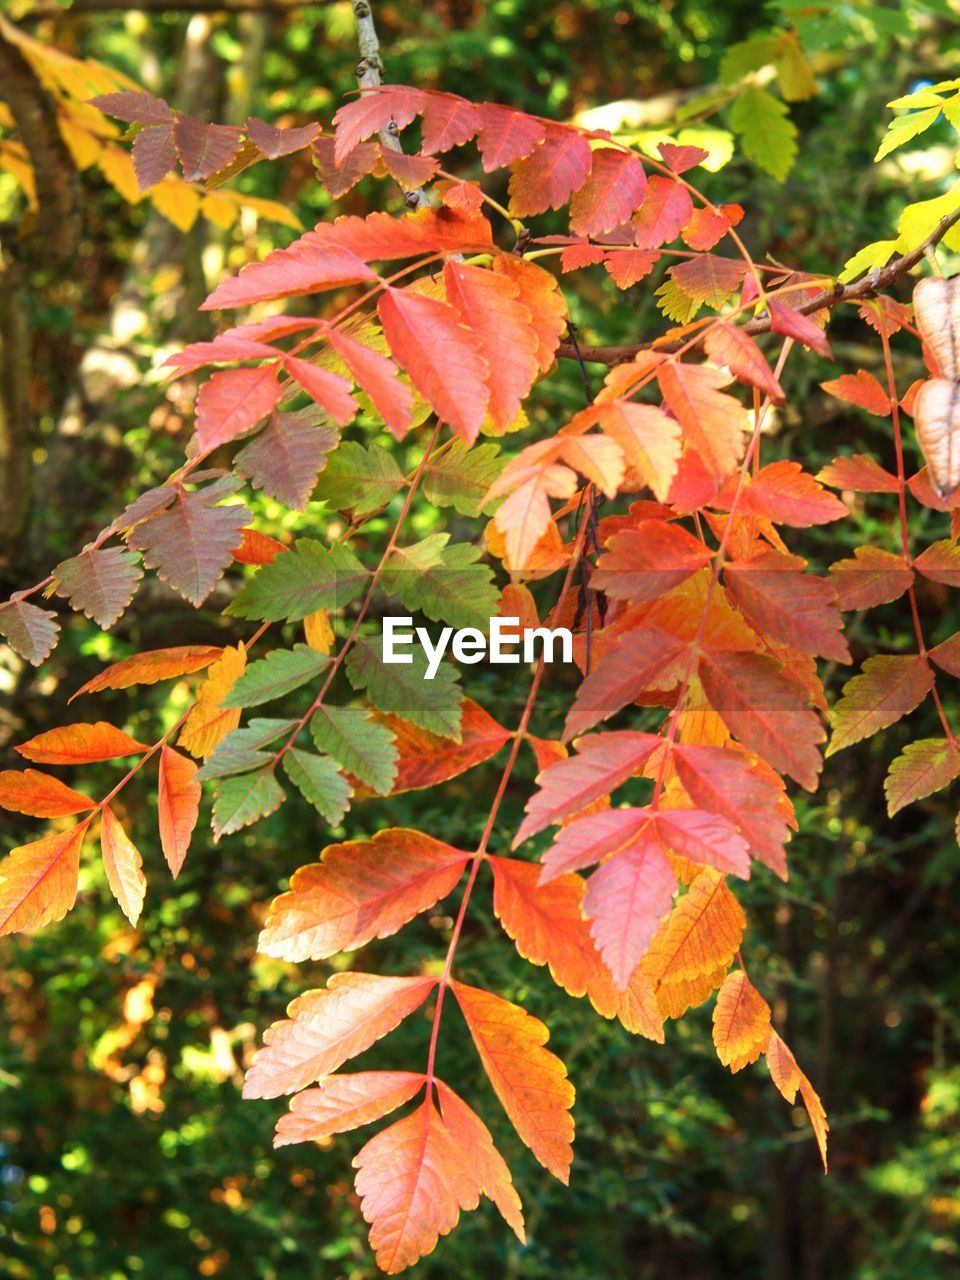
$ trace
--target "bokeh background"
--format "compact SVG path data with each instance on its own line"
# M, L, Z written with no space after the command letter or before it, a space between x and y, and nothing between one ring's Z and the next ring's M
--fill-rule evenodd
M747 887L750 972L831 1113L832 1173L824 1179L805 1120L782 1103L761 1066L731 1078L714 1058L708 1005L672 1026L661 1048L603 1022L518 958L479 896L460 952L461 974L518 999L546 1021L578 1087L576 1159L569 1191L549 1178L510 1134L454 1014L443 1038L441 1070L476 1100L508 1156L527 1209L530 1243L521 1250L486 1202L418 1268L420 1276L747 1280L935 1280L960 1267L960 859L949 792L887 820L881 786L889 760L910 740L937 732L922 715L828 761L817 797L802 795L787 887L761 869ZM348 1168L359 1135L274 1153L270 1142L280 1103L242 1103L238 1083L258 1035L298 991L324 983L329 965L291 966L253 956L265 903L332 836L297 798L252 831L215 845L201 832L177 883L167 877L157 843L152 782L125 790L122 811L144 856L152 885L139 929L128 928L90 858L77 907L59 927L0 943L0 1274L21 1280L204 1276L365 1280L374 1274ZM953 133L943 122L902 158L872 164L892 96L960 72L960 36L954 4L759 4L754 0L442 0L427 4L395 0L375 6L389 78L504 102L561 118L619 101L654 125L717 90L728 51L745 38L796 22L817 77L818 95L790 107L800 133L798 162L781 183L738 154L705 181L710 194L748 209L741 231L754 251L815 271L834 271L860 244L889 236L904 202L942 192L956 177ZM4 468L0 595L30 584L99 529L126 499L175 467L190 433L190 386L163 390L156 369L166 351L209 331L195 307L220 273L296 234L249 213L227 229L202 219L183 233L146 202L131 206L95 167L80 175L80 245L71 261L56 266L34 252L26 279L0 308L0 378L29 395L29 427L6 438L31 475L29 487ZM351 4L267 2L240 14L204 4L123 6L105 0L7 0L5 15L49 46L117 68L181 107L219 121L328 119L352 85L356 52ZM63 645L38 674L0 648L0 764L14 766L10 743L73 718L65 699L103 664L137 649L233 636L219 612L230 582L198 613L153 583L109 637L66 613ZM788 366L789 407L779 415L765 457L785 452L815 471L843 447L892 462L889 426L829 399L817 386L828 367L807 355ZM468 848L484 820L474 798L494 785L496 762L442 788L360 807L350 816L352 834L406 822ZM664 327L646 287L618 294L600 270L566 278L585 340L635 341ZM234 187L293 207L306 226L335 212L304 159L245 172ZM828 564L862 541L896 547L895 500L880 496L857 504L851 521L803 537L815 563ZM441 909L366 952L363 968L407 972L441 954L451 924ZM97 711L150 741L184 709L185 689L102 696ZM913 643L899 604L852 620L855 659ZM843 370L879 367L871 332L851 313L836 317L830 335ZM532 430L578 408L583 392L572 366L536 392ZM959 628L960 613L946 588L923 582L920 599L931 644ZM33 231L16 182L0 175L0 233L16 246ZM427 1026L414 1018L371 1055L371 1064L403 1064L421 1052ZM388 184L368 178L337 206L354 214L399 204ZM518 691L476 675L472 691L507 724L516 720ZM507 841L532 780L531 761L516 774L497 831ZM0 814L1 849L33 837L37 823ZM901 389L922 371L915 343L900 340L896 360ZM538 708L540 731L555 733L566 692L557 685ZM940 537L947 518L916 507L917 536ZM115 775L109 766L87 768L82 780L99 796ZM264 528L303 527L264 503Z

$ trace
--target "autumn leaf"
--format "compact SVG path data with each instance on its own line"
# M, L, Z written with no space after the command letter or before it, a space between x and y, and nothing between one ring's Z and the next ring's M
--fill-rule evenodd
M713 1019L713 1037L720 1061L734 1073L758 1059L766 1049L771 1035L771 1012L768 1004L752 985L743 970L736 970L728 975L718 993Z
M229 646L224 649L219 659L211 666L205 679L198 689L195 701L180 732L179 745L194 755L203 758L208 757L227 734L238 726L241 712L240 708L224 708L223 700L246 669L246 653L242 643L236 647Z
M850 652L842 633L843 621L834 601L834 590L829 582L804 572L805 560L766 549L746 560L729 562L724 568L724 579L731 598L758 631L803 652L813 653L843 663L851 662Z
M509 183L510 211L520 219L562 207L587 181L591 170L593 153L588 142L579 131L565 126L547 123L544 140L528 155L514 165Z
M17 752L34 763L74 765L102 761L144 752L148 748L124 732L105 722L90 724L81 723L60 727L43 733L16 747Z
M656 520L642 520L634 527L626 529L610 538L591 578L591 586L611 597L636 603L656 599L684 581L699 569L711 562L712 554L703 543L678 525Z
M273 1143L274 1148L306 1141L316 1141L372 1123L395 1110L422 1089L425 1076L407 1072L372 1071L330 1075L318 1087L302 1090L291 1099L289 1112L279 1118Z
M641 163L632 153L611 148L601 148L593 151L590 175L587 181L575 194L570 204L570 228L576 235L588 236L611 231L627 221L642 202L648 182Z
M736 399L718 390L729 382L729 375L711 366L666 362L658 370L657 375L665 401L681 425L685 436L698 453L709 471L719 477L725 477L734 469L742 456L744 448L744 433L747 423L745 411Z
M549 1033L542 1022L528 1014L519 1006L486 991L454 981L451 987L463 1014L489 1080L518 1134L543 1166L566 1185L572 1160L573 1120L569 1113L574 1099L574 1091L561 1060L544 1047Z
M886 416L891 413L891 405L889 396L874 376L861 368L853 375L845 374L836 379L826 381L820 384L824 390L842 400L875 415Z
M61 563L54 570L57 594L68 598L72 607L94 620L103 630L109 629L125 610L136 591L142 575L136 555L121 548L111 547L97 550L91 549Z
M827 1137L829 1126L821 1100L805 1075L799 1068L794 1055L776 1032L771 1032L766 1053L766 1059L773 1082L788 1103L793 1104L799 1090L813 1128L823 1164L825 1174L827 1171Z
M30 843L14 848L0 863L0 936L16 932L35 929L60 920L74 904L77 892L80 852L90 818L66 831L57 832Z
M636 245L641 249L656 249L676 239L680 232L690 220L694 211L691 198L686 188L675 181L658 175L650 178L643 202L633 218Z
M605 862L589 877L583 903L584 914L591 922L591 933L618 989L625 990L636 967L648 949L662 918L670 911L677 888L677 880L662 844L651 830L632 842L630 847Z
M854 557L836 562L829 567L837 607L842 611L867 609L898 599L909 589L914 579L913 570L906 565L902 557L873 546L867 545L854 548Z
M103 863L110 889L128 920L135 926L140 915L146 891L146 882L142 869L142 860L139 852L110 807L106 804L102 811L100 838Z
M346 950L356 950L374 938L392 935L416 914L431 907L452 890L469 858L469 854L413 830L395 828L377 833L372 840L330 845L323 851L320 862L301 867L292 877L290 890L272 901L258 945L259 951L293 962L322 959Z
M871 457L864 455L844 455L836 458L818 473L817 480L832 487L860 492L884 492L895 493L899 491L899 482L895 476L885 470ZM857 551L869 548L856 548Z
M274 1023L264 1035L264 1046L255 1056L244 1086L245 1098L270 1098L297 1091L329 1075L387 1034L424 1002L436 984L436 978L422 976L403 978L349 972L332 975L325 989L308 992L294 1000L287 1009L289 1020Z
M96 804L90 798L72 789L53 776L29 769L24 771L7 770L0 772L0 808L36 817L51 818L67 816L93 809Z
M650 978L660 984L675 984L714 975L718 969L726 970L740 946L746 924L744 913L720 872L708 869L701 872L660 925L643 960L641 968ZM710 986L702 998L714 987Z
M847 682L840 698L833 710L833 726L830 741L825 753L829 756L893 724L918 706L932 689L934 680L930 667L921 655L899 656L880 655L867 659L860 674Z
M654 626L629 632L606 651L595 668L581 683L566 719L562 740L569 741L638 699L646 689L664 689L672 687L682 675L681 661L687 651L687 645Z
M903 808L943 789L960 773L960 752L955 744L942 738L921 739L907 745L901 754L891 764L884 786L887 801L888 815L892 817Z
M12 600L0 605L0 633L14 650L35 667L40 665L54 648L59 630L55 614L23 600Z
M197 820L202 788L196 780L197 766L186 757L164 744L161 750L158 789L158 818L161 847L173 877L177 877L185 859Z
M105 689L122 689L137 685L149 685L160 681L194 673L207 667L224 652L219 646L180 646L171 648L141 652L111 665L80 687L70 698L70 703L82 694L99 692Z
M505 1161L495 1147L488 1129L476 1113L444 1082L436 1081L442 1117L459 1152L470 1152L470 1161L461 1163L461 1174L465 1181L472 1181L476 1200L482 1194L490 1198L522 1244L526 1241L521 1203Z
M231 441L251 428L273 410L282 392L274 365L253 368L239 368L215 372L201 387L196 404L196 431L198 444L202 450L207 451Z

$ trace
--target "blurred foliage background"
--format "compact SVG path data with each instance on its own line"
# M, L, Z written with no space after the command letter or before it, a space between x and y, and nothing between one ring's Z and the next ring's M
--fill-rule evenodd
M478 896L459 955L461 975L518 999L545 1019L578 1087L576 1159L569 1191L540 1171L507 1130L454 1012L444 1026L441 1070L476 1102L504 1147L527 1209L530 1243L521 1250L485 1205L418 1268L425 1280L439 1276L787 1280L934 1280L960 1264L960 926L953 805L942 795L887 820L881 786L888 762L907 741L936 732L921 716L829 761L817 797L803 797L786 888L761 869L745 890L751 977L774 1004L776 1020L825 1100L833 1127L831 1176L823 1179L805 1120L785 1108L760 1067L731 1079L714 1058L707 1004L653 1046L603 1022L518 958ZM124 815L151 873L147 907L136 932L126 925L89 857L77 907L60 926L0 944L0 1272L17 1280L113 1280L164 1275L363 1280L374 1275L348 1169L358 1134L319 1147L270 1149L279 1104L241 1102L238 1082L260 1031L298 991L323 983L330 966L291 966L253 956L258 923L277 888L332 837L296 798L255 830L216 845L199 833L180 879L171 884L159 853L151 782L124 791ZM376 7L388 77L567 118L602 107L641 126L686 118L726 130L732 52L741 41L794 25L819 91L790 105L800 153L783 183L739 152L705 181L711 195L746 206L742 232L754 251L813 271L834 270L862 243L888 236L905 201L936 194L956 177L947 130L874 167L888 99L925 81L960 74L955 4L758 4L753 0L443 0L427 5L391 0ZM207 332L195 306L220 273L296 234L247 211L228 229L200 219L184 233L145 202L130 206L96 168L79 175L80 233L74 257L56 266L35 251L16 298L30 345L3 344L0 374L29 392L29 495L1 550L0 598L34 581L98 530L121 503L174 468L189 435L192 386L163 387L156 368L171 348ZM231 5L115 7L103 0L8 0L6 12L28 34L77 57L99 59L181 106L220 121L328 119L352 85L356 52L351 5L343 0L229 12ZM65 642L38 675L0 649L0 757L10 766L9 743L71 719L66 696L105 662L139 649L233 635L219 614L229 582L197 613L153 583L108 638L81 617L65 615ZM814 471L843 448L893 461L889 427L823 395L824 363L801 352L788 365L789 407L778 416L765 455L790 454ZM442 788L358 807L350 834L406 822L468 848L484 818L472 799L495 785L496 762ZM646 286L618 295L601 271L567 277L572 310L586 341L638 340L664 326ZM304 161L254 167L234 184L249 196L286 202L307 225L336 211ZM823 565L865 540L896 548L895 500L880 496L856 503L852 521L802 538ZM362 968L409 972L441 955L452 922L439 911L365 953ZM152 741L185 707L185 689L103 696L96 711ZM853 621L854 658L913 645L901 603ZM835 316L832 338L842 369L879 368L879 350L854 312ZM579 406L584 393L572 366L537 391L532 431ZM929 644L960 627L960 613L944 587L919 585ZM414 1018L370 1056L371 1065L404 1064L423 1053L428 1024ZM18 186L0 176L0 229L15 251L32 233ZM507 725L515 721L519 691L474 673L470 690ZM365 179L336 212L399 207L387 184ZM498 833L506 844L533 776L532 760L516 774ZM567 693L559 677L538 710L540 732L556 732ZM917 344L901 340L897 355L901 390L921 373ZM37 823L0 815L2 848L32 837ZM916 536L944 537L947 517L915 507ZM99 796L116 775L107 765L86 769L82 782ZM261 502L262 527L278 532L299 522Z

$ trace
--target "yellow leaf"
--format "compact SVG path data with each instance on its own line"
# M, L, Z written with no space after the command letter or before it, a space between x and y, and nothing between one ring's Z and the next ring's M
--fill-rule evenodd
M329 615L327 609L320 609L306 617L303 624L306 643L314 650L322 654L329 654L335 640L335 633L329 621Z
M60 118L58 122L60 132L77 169L81 172L96 162L101 156L102 144L88 130L78 125L68 118Z
M103 147L99 160L99 168L107 180L129 204L138 204L142 197L129 153L112 144L108 144Z
M26 156L26 152L20 144L7 141L0 141L0 170L8 172L20 186L31 208L37 208L35 176L33 168Z
M231 190L223 190L217 193L223 198L232 201L241 208L250 210L261 218L288 226L295 230L303 230L303 225L297 216L287 207L277 202L251 196Z
M907 253L919 247L929 236L943 218L960 208L960 180L958 180L948 192L932 199L908 205L901 214L897 228L899 234L896 246L898 252Z
M246 652L242 643L235 648L231 646L224 649L222 656L209 668L208 675L198 689L196 701L187 718L180 736L179 745L195 755L206 759L227 735L239 725L241 709L221 708L221 703L246 668Z
M887 155L924 131L934 123L940 114L940 105L913 112L896 118L891 122L875 156L873 161L878 162Z
M210 193L203 197L201 204L201 211L204 217L217 226L225 230L230 228L236 220L238 213L237 208L220 193Z
M183 232L189 231L194 223L200 208L201 198L197 191L187 183L179 179L168 177L150 189L149 195L156 209Z
M886 264L897 249L897 240L882 240L865 246L847 260L838 277L839 283L847 283L867 271L878 269Z

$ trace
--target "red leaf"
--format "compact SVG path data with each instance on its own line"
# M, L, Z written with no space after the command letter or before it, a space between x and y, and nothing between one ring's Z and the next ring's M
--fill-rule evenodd
M892 410L888 394L873 375L861 369L854 375L845 374L836 379L822 382L821 387L830 394L844 401L863 409L869 413L880 416L888 416Z
M585 137L577 130L560 125L547 124L544 141L526 157L514 165L509 184L510 211L520 218L541 214L547 210L562 208L574 193L582 188L590 175L593 153Z
M750 622L762 633L803 652L815 654L844 663L851 661L850 652L842 633L843 621L834 601L834 589L827 581L804 572L805 563L801 558L768 550L759 552L748 560L728 563L723 572L728 593Z
M321 131L319 124L313 123L298 127L279 127L271 125L256 117L250 116L245 123L244 128L248 137L263 155L270 159L277 159L302 149L315 140Z
M398 755L397 774L390 795L437 786L494 756L512 735L494 720L472 699L464 698L460 726L461 737L458 743L435 735L395 716L378 713L375 718L392 731ZM367 788L354 784L355 794L359 796L369 793Z
M141 913L146 890L146 881L143 874L141 855L108 805L102 811L100 839L104 869L110 889L130 924L135 926Z
M334 974L322 990L310 991L294 1000L287 1009L289 1020L274 1023L264 1035L264 1047L255 1056L244 1085L244 1098L270 1098L299 1090L332 1073L394 1029L426 1000L437 981L431 977L384 977L371 974L348 972Z
M469 215L444 207L426 207L398 218L377 211L362 218L353 216L337 218L333 223L320 223L302 239L311 243L347 251L364 262L381 261L438 253L485 252L493 248L491 225L483 215Z
M332 119L336 132L335 160L341 164L356 145L387 127L392 121L398 131L412 122L424 107L428 95L417 90L403 86L384 86L361 91L360 97L340 107Z
M657 375L666 404L680 423L686 437L700 455L706 467L713 475L724 477L733 471L743 454L745 428L748 421L744 409L732 396L720 393L718 389L729 382L729 377L718 369L705 365L692 365L669 361L660 366Z
M519 1006L490 993L452 980L450 985L462 1012L490 1082L518 1134L541 1164L566 1185L573 1156L571 1144L575 1126L569 1113L574 1097L574 1088L567 1079L566 1068L558 1057L544 1047L549 1035L547 1028Z
M156 124L174 120L173 113L165 100L143 91L126 91L101 95L90 99L89 103L111 117L131 123Z
M899 484L897 477L884 470L873 458L864 455L838 456L818 473L817 480L836 488L851 490L858 492L899 492Z
M739 381L756 387L777 403L784 403L784 393L758 346L753 339L740 328L725 321L719 321L707 329L704 341L705 350L715 365L726 366Z
M350 391L350 383L338 375L294 356L285 356L283 366L305 392L342 428L354 419L359 408Z
M639 772L655 750L663 743L656 735L629 731L615 731L584 737L577 745L577 755L559 761L538 775L539 790L527 801L525 818L513 843L514 848L539 831L583 809L594 801L607 795L630 777Z
M915 558L914 565L926 578L953 587L960 587L960 547L949 538L934 543Z
M247 337L239 336L236 328L220 335L211 341L201 341L189 344L183 351L168 357L164 364L174 370L178 376L183 376L212 363L230 362L239 360L280 358L282 352L265 342L253 341ZM237 326L237 328L254 328L251 326ZM297 322L312 324L317 322Z
M866 609L898 599L909 589L914 577L913 570L907 567L901 557L878 548L867 545L854 548L854 558L841 560L829 567L837 606L841 611Z
M308 233L287 248L273 251L261 262L248 264L235 276L222 282L201 305L200 310L240 307L263 301L269 301L342 287L346 285L377 280L375 273L351 251L334 244L318 243L314 233Z
M683 232L683 240L695 251L709 251L735 226L742 220L744 210L741 206L734 204L721 206L719 211L703 208L697 208Z
M831 756L838 751L870 736L894 723L914 709L924 700L934 685L933 673L924 658L918 654L907 656L880 655L867 659L860 674L847 682L833 712L833 729L826 756Z
M635 839L654 823L654 815L651 809L614 808L600 811L572 821L558 832L553 846L543 854L539 885L545 886L568 873L581 870L631 846Z
M143 573L135 555L118 547L90 548L56 566L54 573L57 594L68 598L72 607L93 620L104 630L109 629L124 611L135 594Z
M177 877L183 865L197 821L202 788L195 780L198 768L193 762L165 744L161 752L159 771L158 808L159 833L162 850L173 877Z
M674 588L712 560L712 554L703 543L678 525L656 520L643 520L633 528L614 535L609 541L591 577L592 587L616 599L627 600L637 603L654 599Z
M680 174L700 164L709 157L709 153L700 147L689 145L677 145L666 141L658 143L658 149L665 163L675 174Z
M79 723L56 728L41 734L14 748L25 758L36 763L73 765L107 760L144 752L149 748L105 721L92 724Z
M782 792L771 778L753 768L748 758L730 749L690 743L675 745L673 755L679 779L694 804L728 819L746 839L754 855L784 880L787 874L784 846L790 835L789 826L780 806Z
M507 276L462 263L448 261L444 268L444 282L447 299L463 323L471 332L479 353L488 367L489 413L494 424L505 431L513 424L538 372L537 338L531 323L531 312L520 299L520 287Z
M394 1111L421 1090L425 1079L424 1075L407 1072L371 1071L328 1076L319 1087L303 1090L291 1099L290 1110L278 1120L273 1144L275 1148L307 1141L319 1141L373 1122Z
M321 854L322 861L305 866L294 873L289 891L272 900L258 945L260 952L294 962L323 959L342 951L355 950L373 939L392 935L418 913L431 907L453 889L470 855L411 829L394 828L376 833L371 841L355 841L328 846Z
M938 666L952 675L960 678L960 631L929 651L929 655Z
M415 386L434 408L439 418L447 423L469 444L475 440L485 415L489 396L486 384L487 365L477 349L472 334L460 321L455 309L440 300L388 287L380 297L378 308L384 331L394 356L409 374Z
M687 644L654 626L629 632L621 637L604 653L596 667L581 683L566 719L563 740L568 741L589 729L637 699L648 689L663 689L672 687L680 677L678 665L687 651Z
M67 816L93 809L96 805L90 798L72 789L56 778L31 769L23 771L7 770L0 772L0 808L35 817L52 818Z
M132 160L139 190L144 191L158 183L169 173L176 163L177 155L174 139L174 131L172 123L143 128L134 140L132 148Z
M521 258L500 254L493 259L493 272L506 275L520 289L519 300L531 314L533 332L536 336L539 367L542 372L548 372L552 366L558 345L567 325L567 310L565 300L554 277L542 268Z
M796 527L806 527L828 523L847 516L849 512L845 504L833 495L826 492L814 477L803 471L799 463L786 460L764 466L752 477L744 488L738 508L739 514L764 516L776 522Z
M188 114L179 113L174 124L174 139L185 178L189 181L203 180L225 168L233 161L239 149L241 140L241 129L234 127L206 123Z
M630 153L610 148L601 148L593 152L589 179L573 197L570 207L570 228L576 235L588 236L610 231L626 222L641 203L646 190L647 180L641 162Z
M440 164L433 156L409 155L381 145L380 159L384 167L404 191L413 191L430 181L436 173Z
M693 862L708 866L720 871L746 878L750 876L748 844L732 821L718 814L694 809L660 809L656 816L655 828L662 843L676 854Z
M812 350L827 358L833 358L826 336L817 324L809 317L782 303L768 301L772 332L793 338Z
M285 544L251 527L245 527L242 531L242 542L233 550L233 558L236 563L257 566L272 563L278 554L285 552L288 548Z
M662 918L670 911L677 888L677 880L659 840L652 832L637 840L631 847L608 860L589 877L583 903L583 912L591 922L591 933L618 989L625 990L637 965L648 949Z
M339 166L334 160L335 143L333 138L321 137L312 142L311 151L321 181L333 198L338 199L347 193L364 177L371 173L380 161L380 149L377 143L358 144Z
M239 368L215 372L201 388L196 401L196 430L198 445L205 451L231 441L255 425L273 409L280 397L281 389L274 365L252 368Z
M766 759L775 769L792 777L807 790L815 791L822 762L817 746L826 736L816 714L803 704L800 687L783 675L775 661L765 655L733 652L708 654L701 659L700 674L707 697L730 731L748 748Z
M462 98L449 94L432 92L427 95L423 109L421 150L426 154L441 153L470 141L475 135L480 125L480 115L476 106Z
M77 893L80 851L90 818L66 831L54 833L31 843L14 848L0 863L0 936L22 931L35 929L62 919L74 904Z
M483 102L476 107L479 121L477 133L477 143L482 159L484 171L488 173L528 156L547 137L544 123L513 109Z
M318 475L325 466L327 455L337 446L339 434L334 426L324 421L322 412L314 405L295 412L273 412L266 428L240 450L233 460L234 469L283 505L303 511L315 487Z
M694 211L691 198L687 190L674 180L659 176L650 177L643 203L633 218L636 245L642 249L656 249L676 239L682 229L690 220Z

